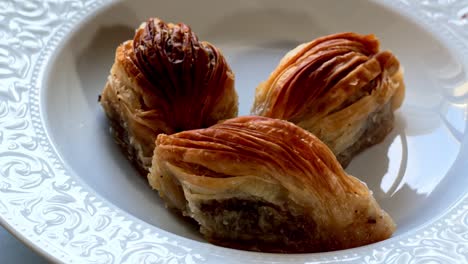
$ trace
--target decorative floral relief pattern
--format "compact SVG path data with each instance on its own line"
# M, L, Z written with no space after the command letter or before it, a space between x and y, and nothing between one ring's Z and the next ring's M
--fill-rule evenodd
M443 22L445 28L456 33L457 36L466 44L468 44L468 5L465 1L449 0L441 1L429 0L419 1L421 2L412 1L420 6L418 6L424 13L424 14L438 22Z
M18 231L20 235L58 260L66 262L93 263L198 263L207 262L216 263L222 260L222 256L207 249L189 247L169 234L135 220L102 201L70 177L52 149L42 126L38 99L39 89L38 76L60 40L83 18L112 0L75 0L53 1L16 0L0 2L0 102L0 213L2 223ZM392 244L387 243L370 251L339 256L311 257L310 264L322 261L343 263L354 262L377 263L424 263L432 261L447 263L468 262L468 199L466 195L460 203L440 220L414 234L409 235ZM393 1L387 0L388 4L409 12L415 12L423 22L435 25L451 39L457 39L464 54L468 55L468 1L452 0L405 0ZM253 257L250 262L259 263L279 260L272 257ZM299 260L294 256L284 261L291 262Z

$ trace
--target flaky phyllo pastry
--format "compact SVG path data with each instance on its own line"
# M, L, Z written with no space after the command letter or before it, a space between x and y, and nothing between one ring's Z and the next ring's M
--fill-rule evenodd
M311 42L300 45L285 55L268 79L257 87L254 105L251 113L263 116L288 120L311 132L328 145L335 154L342 165L346 166L353 157L362 150L383 140L393 127L394 118L393 113L402 103L404 96L404 86L401 69L397 59L390 51L379 51L379 40L373 35L360 35L353 33L340 33L319 38Z
M208 128L182 132L170 135L160 134L157 138L152 168L148 177L152 187L158 190L168 206L180 210L184 215L192 217L199 223L201 233L211 242L226 246L249 250L273 252L313 252L343 249L364 245L389 238L396 228L390 216L381 209L364 183L346 173L327 146L310 133L287 121L256 116L233 118Z
M146 175L151 163L151 159L154 149L156 136L160 133L170 134L185 130L207 127L216 123L220 120L236 116L238 107L237 96L234 86L234 75L220 51L208 42L199 41L194 32L185 24L167 24L157 18L149 20L138 28L133 40L126 41L117 48L114 63L103 92L100 101L111 123L111 130L118 142L126 152L130 160L134 161L142 174Z

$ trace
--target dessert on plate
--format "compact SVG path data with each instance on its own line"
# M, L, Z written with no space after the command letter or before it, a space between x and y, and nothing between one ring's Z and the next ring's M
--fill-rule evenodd
M383 240L391 236L395 229L395 224L391 218L378 204L365 184L344 171L343 166L359 151L382 140L393 125L393 111L401 105L404 92L401 70L397 59L388 51L380 52L376 37L345 33L324 37L300 46L286 55L267 81L257 88L253 111L257 116L237 117L238 99L234 86L234 75L220 51L210 43L200 41L187 25L166 23L156 18L151 18L137 29L133 40L126 41L117 48L115 61L99 101L110 121L111 131L117 142L142 174L147 176L150 185L159 192L166 205L195 220L205 238L213 244L254 251L292 253L319 252L351 248Z
M354 33L341 33L318 38L310 42L302 44L286 54L266 81L257 86L252 114L288 120L309 131L322 140L336 155L342 166L346 167L352 158L361 151L382 141L388 133L392 130L394 121L394 112L402 104L405 89L402 71L398 59L389 51L380 51L379 46L379 40L373 35L361 35Z
M115 60L106 84L100 98L100 102L110 122L111 132L128 157L145 177L150 166L156 137L159 133L170 134L185 130L207 127L216 123L221 120L237 116L238 106L238 98L234 86L234 75L220 50L208 42L200 41L190 27L182 23L176 24L166 23L156 18L151 18L137 29L134 38L123 43L116 49Z

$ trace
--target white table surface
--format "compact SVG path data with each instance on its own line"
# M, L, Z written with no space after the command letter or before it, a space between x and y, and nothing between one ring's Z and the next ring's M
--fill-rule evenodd
M0 226L0 263L12 263L16 264L31 263L36 264L48 263L45 259L34 252L14 237L6 230Z

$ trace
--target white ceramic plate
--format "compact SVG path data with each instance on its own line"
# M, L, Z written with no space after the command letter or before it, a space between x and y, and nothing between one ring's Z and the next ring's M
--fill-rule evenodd
M17 1L0 3L0 209L2 224L28 245L52 260L70 263L274 263L309 262L409 263L437 261L441 263L458 263L468 261L468 152L467 121L468 87L461 85L468 80L468 1L338 1L272 0L214 1L113 1L70 0L62 2L46 1ZM246 252L213 246L204 241L193 226L166 210L159 198L136 173L119 151L109 134L107 121L97 101L113 60L115 47L121 42L132 37L134 28L151 16L158 16L167 21L188 23L201 39L208 40L222 49L236 74L236 87L240 97L240 114L247 114L253 101L254 87L267 77L282 55L296 45L322 35L343 31L374 33L381 39L383 48L392 50L404 65L407 94L404 106L397 112L396 127L383 143L368 150L357 157L347 169L350 173L367 182L380 203L396 220L398 228L393 237L383 242L348 250L324 253L287 255Z

